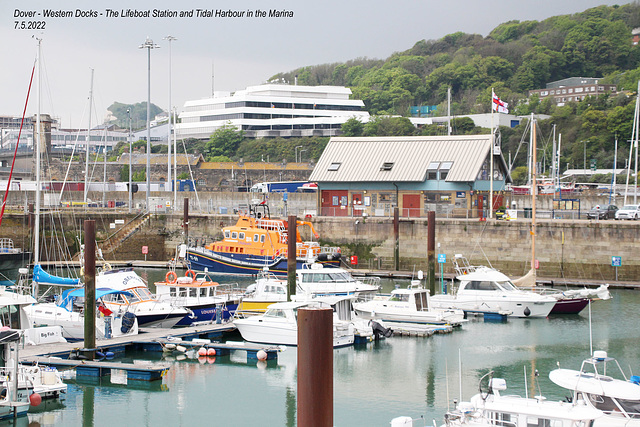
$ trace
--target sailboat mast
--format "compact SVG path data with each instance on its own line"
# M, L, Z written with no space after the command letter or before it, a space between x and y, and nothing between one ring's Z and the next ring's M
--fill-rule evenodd
M174 180L173 185L173 193L174 197L173 202L173 211L175 212L177 209L176 202L177 204L177 136L176 131L177 133L176 121L177 111L174 107L173 116L174 125L173 127L174 131L173 132L173 142L174 146L173 153L174 153L173 160L174 175L173 176Z
M536 138L536 121L532 118L532 141L531 145L532 151L532 169L531 167L532 183L531 191L532 197L532 207L531 214L532 212L531 233L532 238L531 240L532 250L531 267L534 279L533 286L535 286L536 271L535 264L535 247L536 225L535 219L536 217L536 202L537 186L536 177L537 173Z
M84 200L85 204L87 202L87 198L89 182L89 164L90 142L91 120L92 111L93 95L93 85L94 69L91 69L91 82L89 96L89 118L85 148L85 177Z
M41 117L40 115L41 107L41 45L42 39L38 39L38 57L37 62L38 66L37 71L38 87L36 123L36 131L34 144L36 159L35 164L36 172L35 213L34 236L34 259L33 261L34 265L39 263L39 250L40 228L41 192L41 175L40 177L41 166L40 162L41 158L40 146L41 134Z

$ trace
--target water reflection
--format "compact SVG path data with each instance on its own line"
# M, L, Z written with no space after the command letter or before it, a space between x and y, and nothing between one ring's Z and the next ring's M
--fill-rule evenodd
M587 309L579 316L552 316L547 319L512 319L502 323L486 323L480 319L473 319L454 333L426 338L393 337L384 341L334 350L334 425L387 425L392 418L402 415L418 418L422 415L429 426L434 418L441 425L443 415L454 398L469 398L476 393L480 378L490 371L507 380L508 394L541 394L550 399L564 399L566 392L548 380L548 373L558 366L577 370L590 351L589 321ZM125 361L140 359L171 365L168 375L154 384L159 389L142 389L132 385L115 385L106 382L87 384L83 381L71 382L64 407L51 412L57 417L56 425L98 425L97 420L109 420L110 424L150 426L199 424L234 425L296 425L296 349L289 348L278 354L278 360L262 364L247 360L245 351L205 360L151 352L127 353ZM640 359L640 328L631 327L639 322L640 291L613 290L613 300L595 303L592 308L593 349L606 351L619 360L622 366L638 366ZM164 270L146 271L149 282L164 278ZM41 418L42 414L29 414L29 419L44 426ZM385 283L385 290L390 290L394 284ZM220 282L230 282L229 277L221 277ZM541 376L531 377L537 368ZM245 278L243 284L251 283L251 279Z

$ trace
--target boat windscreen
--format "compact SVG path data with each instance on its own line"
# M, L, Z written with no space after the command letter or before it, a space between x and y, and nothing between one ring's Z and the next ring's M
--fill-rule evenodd
M514 291L518 289L513 284L511 281L503 281L501 282L497 282L497 284L505 290L508 291Z

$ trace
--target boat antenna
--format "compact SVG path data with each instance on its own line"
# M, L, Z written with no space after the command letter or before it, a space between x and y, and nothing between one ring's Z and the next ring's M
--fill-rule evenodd
M449 391L448 374L448 362L446 358L445 359L445 382L446 386L447 406L447 413L450 409L450 395Z
M592 320L591 303L591 299L589 299L588 303L589 323L589 332L590 352L590 356L594 355L593 354L593 346L592 327Z
M460 401L462 402L463 399L462 394L462 369L461 354L461 350L460 347L458 352L459 354L459 391Z

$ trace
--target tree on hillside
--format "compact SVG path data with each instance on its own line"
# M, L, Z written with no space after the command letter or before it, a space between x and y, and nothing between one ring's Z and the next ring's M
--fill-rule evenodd
M364 130L363 132L364 136L409 136L414 134L416 130L412 123L407 118L403 117L373 116L369 122L364 125Z
M342 133L343 131L343 136L350 137L356 137L362 135L364 129L364 125L361 121L354 117L352 117L345 122L341 127Z
M120 128L129 129L129 117L127 110L131 111L132 128L137 129L146 127L147 111L147 102L142 102L134 104L127 104L115 102L107 108L117 119L116 123ZM151 119L152 119L164 110L152 103L150 109Z
M207 159L214 156L220 156L235 157L239 145L244 138L244 133L245 132L230 124L226 124L215 130L207 144Z

